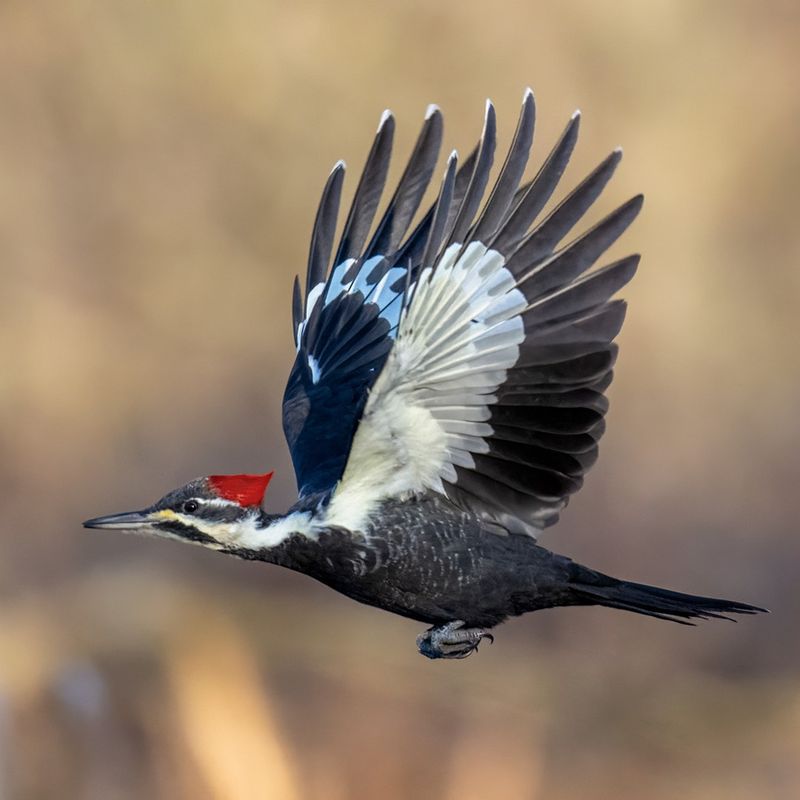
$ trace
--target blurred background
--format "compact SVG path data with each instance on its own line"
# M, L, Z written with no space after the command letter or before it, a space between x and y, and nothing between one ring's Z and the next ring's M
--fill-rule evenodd
M170 799L511 798L795 798L800 796L800 539L797 518L800 429L798 166L800 12L796 3L674 0L595 2L314 2L183 0L167 3L5 0L0 6L0 354L0 798ZM418 624L356 604L301 576L179 545L80 529L86 517L140 507L199 474L276 469L267 508L283 511L294 498L293 476L280 426L280 398L293 354L289 324L291 278L304 268L310 228L322 183L335 159L348 160L350 193L384 107L398 116L396 176L431 101L445 110L446 147L466 152L479 135L485 96L497 103L502 147L510 141L524 87L537 92L536 166L577 106L584 112L582 134L565 189L620 143L626 158L600 204L602 214L641 189L648 197L642 217L611 256L639 249L644 264L625 294L630 304L600 463L543 544L615 575L769 606L772 616L686 628L610 611L579 609L529 615L499 628L496 645L461 663L428 662L415 652Z

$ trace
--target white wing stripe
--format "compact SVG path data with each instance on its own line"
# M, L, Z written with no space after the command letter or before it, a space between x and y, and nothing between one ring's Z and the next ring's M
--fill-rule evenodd
M346 259L336 266L327 283L319 283L310 291L306 300L304 318L298 326L296 333L296 348L300 349L303 333L308 321L322 296L325 307L342 295L361 292L366 301L378 305L380 309L379 315L388 321L391 329L398 325L402 305L396 302L404 293L392 290L391 286L405 275L405 269L397 267L390 268L376 284L369 284L369 275L383 260L383 256L376 256L364 262L359 268L357 273L351 281L345 281L344 277L357 261L353 258Z
M450 406L440 407L434 406L431 410L432 415L439 420L463 420L467 422L485 422L489 420L490 416L490 412L485 404L479 405L454 407Z
M519 325L515 324L510 330L481 336L481 363L491 361L491 357L499 354L504 364L510 350L514 349L514 362L518 353L519 335ZM470 349L470 345L474 342L476 336L473 332L472 336L465 336L446 351L429 362L432 369L425 371L431 374L435 374L435 368L444 363L447 367L454 367L467 363L473 367L479 365ZM461 353L460 357L455 357L455 353ZM517 319L509 322L518 323Z
M329 304L334 298L347 291L348 285L343 280L344 276L349 270L355 262L355 259L350 258L337 265L332 274L329 281L329 288L326 294L325 303ZM307 318L309 312L307 311Z
M447 451L448 461L453 465L463 467L469 469L473 469L475 465L474 458L468 451L452 447L448 447Z
M487 442L482 438L464 434L457 436L454 434L448 434L447 439L448 447L459 447L467 450L473 453L484 453L489 452L490 448Z
M459 419L447 419L442 421L443 427L446 427L446 433L461 434L469 436L485 437L490 436L493 432L493 428L487 422L461 420Z
M491 371L476 374L464 373L461 377L444 381L437 381L437 390L448 391L452 390L479 389L485 393L490 394L495 391L497 387L503 383L507 375L505 370Z
M419 399L424 400L425 404L432 408L442 407L455 408L466 408L474 406L484 406L492 404L496 401L496 397L491 394L475 392L469 393L460 393L444 392L436 390L420 390L416 395Z

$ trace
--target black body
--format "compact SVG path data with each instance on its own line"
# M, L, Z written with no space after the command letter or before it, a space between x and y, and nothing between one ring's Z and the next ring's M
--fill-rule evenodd
M431 493L385 503L373 519L381 520L362 535L343 529L327 529L314 538L298 534L290 537L277 547L260 551L230 550L226 552L248 559L264 560L308 575L353 599L436 627L459 619L471 628L491 628L510 617L539 609L575 605L603 605L681 622L688 619L714 617L729 613L753 613L759 609L745 604L684 594L611 578L537 545L531 537L502 533L438 495ZM264 515L265 525L275 518Z

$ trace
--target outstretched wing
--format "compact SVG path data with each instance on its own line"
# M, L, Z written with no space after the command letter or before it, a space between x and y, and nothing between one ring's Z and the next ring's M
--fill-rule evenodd
M410 266L416 262L412 253L398 260L402 242L433 174L442 138L442 117L438 109L430 106L414 151L395 191L371 238L367 241L388 173L395 123L388 111L383 116L356 191L333 261L334 268L329 271L345 165L340 161L334 168L325 186L314 226L308 264L305 299L296 278L293 302L293 323L297 353L283 399L283 422L301 496L327 492L340 480L368 391L380 372L392 345Z
M495 111L488 103L483 135L469 165L469 183L457 191L456 157L450 157L439 197L420 227L388 262L415 266L403 271L410 285L401 293L394 276L386 300L374 312L387 329L372 367L381 371L362 384L370 397L359 396L359 420L341 480L327 509L330 520L355 529L363 526L375 505L386 498L426 490L439 491L460 506L509 531L533 534L553 522L596 459L616 351L613 341L622 325L626 305L612 296L633 277L639 256L631 256L589 273L590 268L633 221L643 202L638 195L564 246L558 246L598 197L620 161L621 151L614 151L547 216L537 219L562 174L575 143L579 118L575 115L534 179L519 189L532 141L534 110L532 95L526 93L519 125L507 157L486 203L478 213L488 182L495 142ZM371 347L358 332L354 346Z

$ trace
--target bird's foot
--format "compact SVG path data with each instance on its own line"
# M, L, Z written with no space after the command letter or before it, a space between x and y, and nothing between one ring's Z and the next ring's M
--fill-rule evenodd
M452 659L461 659L465 658L478 649L478 645L485 637L491 644L494 640L494 636L486 629L480 628L464 628L465 622L460 620L456 620L441 626L432 627L418 636L416 641L420 653L431 659L445 658Z

